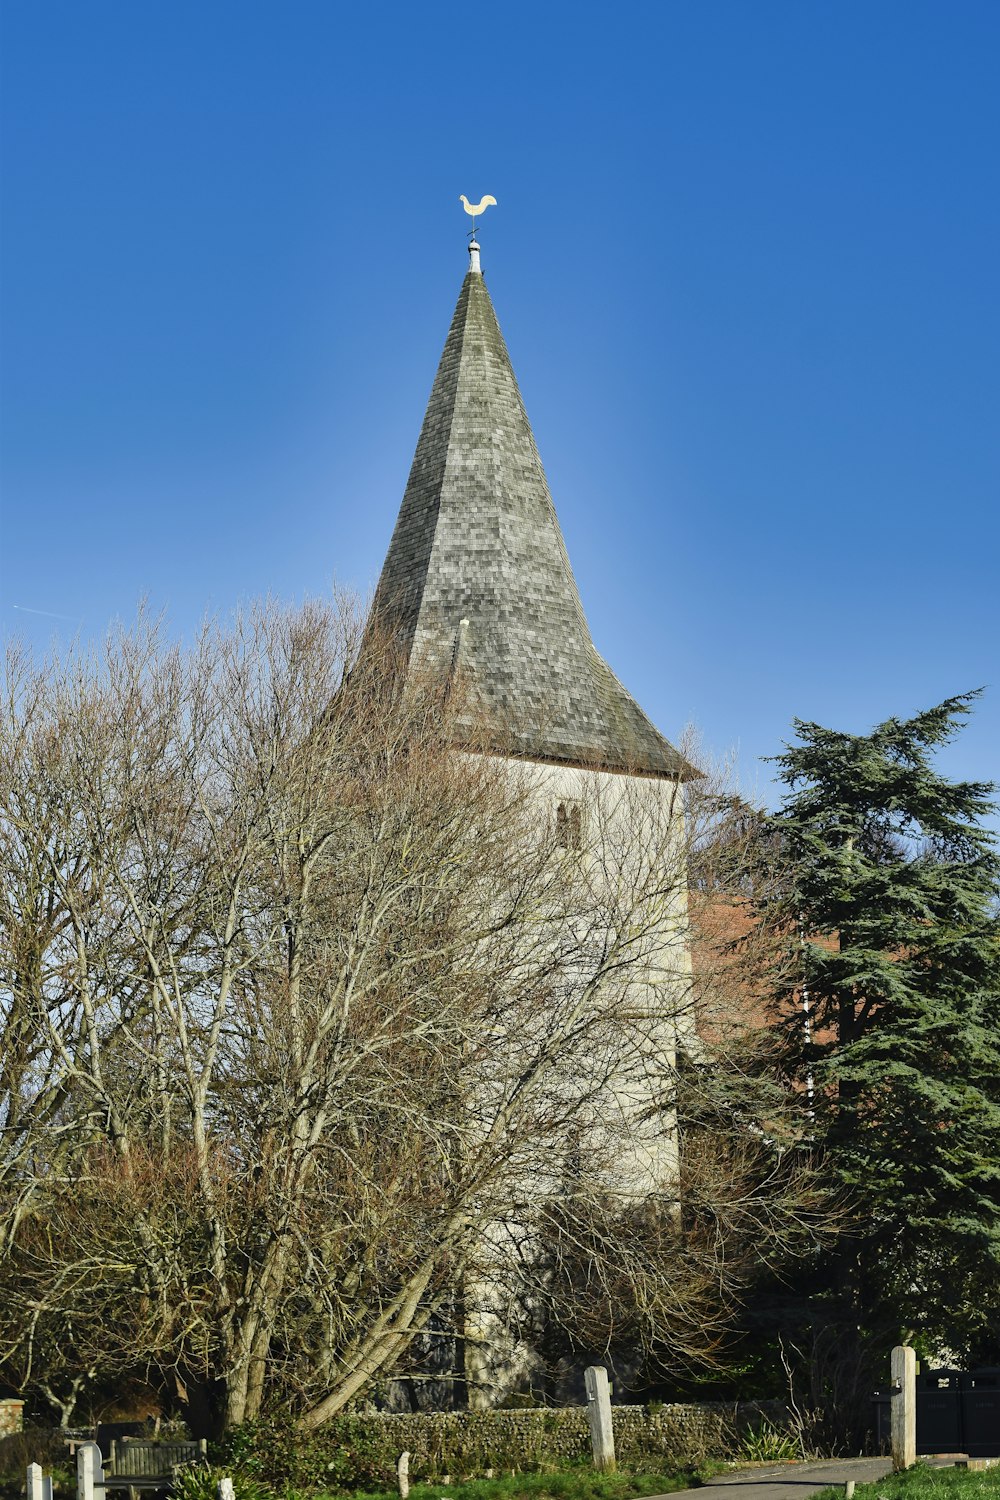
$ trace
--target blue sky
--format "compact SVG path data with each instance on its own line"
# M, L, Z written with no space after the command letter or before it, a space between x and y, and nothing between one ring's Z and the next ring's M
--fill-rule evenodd
M737 746L744 783L769 790L759 757L778 751L795 715L851 731L985 683L991 689L944 763L950 774L997 778L1000 340L1000 4L903 0L662 0L656 4L409 4L5 0L2 10L2 445L0 449L0 628L35 640L97 634L145 595L181 631L260 592L291 601L339 582L368 591L382 562L466 260L461 194L497 196L482 225L483 266L535 430L597 646L668 736L693 721L718 753Z

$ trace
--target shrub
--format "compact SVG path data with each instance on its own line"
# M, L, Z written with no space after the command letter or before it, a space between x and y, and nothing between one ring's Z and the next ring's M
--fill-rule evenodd
M780 1431L770 1422L765 1421L756 1430L749 1433L744 1437L739 1456L751 1462L779 1462L799 1457L799 1449L795 1437L789 1431Z
M27 1466L34 1462L39 1463L45 1471L60 1479L69 1479L74 1468L64 1436L57 1428L27 1428L0 1438L0 1482L5 1488L15 1484L21 1490L24 1486Z
M301 1431L282 1417L244 1425L234 1430L213 1456L229 1466L227 1472L272 1488L349 1489L371 1487L394 1482L396 1454L385 1436L364 1419L353 1414L337 1417L315 1432ZM200 1496L189 1496L184 1500L200 1500Z
M180 1467L176 1472L172 1492L173 1500L216 1500L218 1481L225 1476L232 1478L236 1500L273 1500L273 1496L268 1487L251 1476L228 1465L214 1465L199 1463Z

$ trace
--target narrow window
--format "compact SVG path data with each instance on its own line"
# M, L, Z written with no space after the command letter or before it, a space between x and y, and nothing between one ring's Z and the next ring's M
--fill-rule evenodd
M581 810L579 804L565 801L558 804L556 810L556 843L558 847L569 850L580 850L582 842L582 829Z

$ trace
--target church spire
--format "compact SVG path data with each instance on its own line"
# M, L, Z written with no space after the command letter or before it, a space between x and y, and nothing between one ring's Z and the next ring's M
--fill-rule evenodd
M528 758L674 777L692 773L677 751L662 737L594 649L531 428L479 264L479 245L471 240L470 259L430 397L404 497L376 591L372 616L393 631L409 661L445 674L459 667L481 709L505 726L504 746Z

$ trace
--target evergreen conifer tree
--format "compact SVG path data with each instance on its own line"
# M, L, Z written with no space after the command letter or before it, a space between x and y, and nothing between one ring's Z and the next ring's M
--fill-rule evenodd
M990 784L948 781L934 766L934 752L953 739L977 694L959 695L908 720L891 718L863 737L796 721L798 741L776 759L788 791L781 811L767 821L768 835L779 839L791 874L769 914L783 918L799 955L800 989L784 996L788 1031L803 1092L806 1126L830 1180L844 1190L849 1216L837 1249L817 1270L811 1315L815 1326L819 1300L857 1354L853 1366L863 1371L867 1343L876 1380L887 1344L905 1335L931 1355L946 1349L961 1357L983 1347L1000 1297L1000 961L996 904L1000 866L986 819L994 809Z

